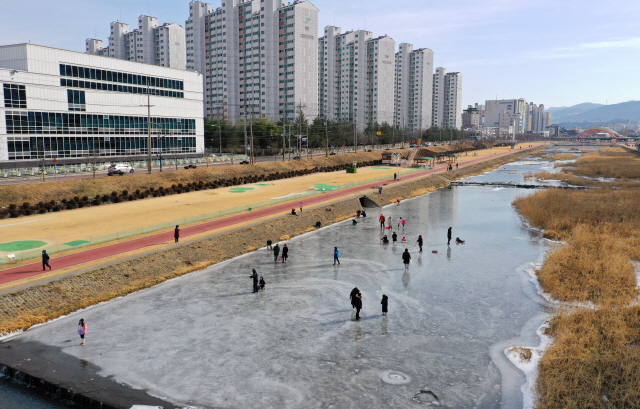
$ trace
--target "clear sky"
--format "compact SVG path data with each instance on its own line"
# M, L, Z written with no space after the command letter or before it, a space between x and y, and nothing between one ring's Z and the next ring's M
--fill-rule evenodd
M581 102L614 103L640 99L640 0L330 0L311 0L320 10L320 31L326 25L336 25L344 30L363 29L372 31L375 36L387 34L399 44L406 41L418 48L431 48L435 54L435 65L463 73L463 106L493 98L523 98L550 107L574 105ZM136 29L138 15L149 14L159 18L159 23L176 22L183 25L188 16L188 0L0 0L0 44L28 42L84 52L84 39L96 37L107 42L110 22L120 19ZM216 8L222 2L218 0L210 3Z

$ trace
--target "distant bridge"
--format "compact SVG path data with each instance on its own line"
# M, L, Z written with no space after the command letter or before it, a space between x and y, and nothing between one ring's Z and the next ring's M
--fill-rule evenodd
M576 139L577 140L581 138L588 138L595 134L600 133L605 133L609 135L615 139L617 142L621 136L616 132L606 128L594 128L584 131L577 136Z

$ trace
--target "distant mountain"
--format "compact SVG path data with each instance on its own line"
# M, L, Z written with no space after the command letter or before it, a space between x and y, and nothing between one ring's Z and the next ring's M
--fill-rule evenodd
M591 103L581 104L551 114L553 123L570 122L578 122L585 121L594 122L625 121L629 119L634 122L640 121L640 101L630 101L622 103L609 105L589 104ZM587 109L580 112L581 108L576 109L576 107L580 107L586 105L591 105L592 109Z
M546 111L552 112L553 121L556 122L556 118L561 121L566 120L573 120L573 116L578 115L603 106L602 104L586 103L582 103L577 105L569 107L565 107L553 108L546 109Z

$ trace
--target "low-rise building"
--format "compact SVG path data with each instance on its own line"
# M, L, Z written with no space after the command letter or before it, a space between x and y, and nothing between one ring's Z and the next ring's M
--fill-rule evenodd
M153 154L164 153L185 156L201 155L204 150L204 134L202 112L202 75L199 73L29 44L0 46L0 81L4 98L0 99L0 161L34 161L39 159L99 157L109 160L132 158L144 159L149 151L149 128L151 128L151 149Z

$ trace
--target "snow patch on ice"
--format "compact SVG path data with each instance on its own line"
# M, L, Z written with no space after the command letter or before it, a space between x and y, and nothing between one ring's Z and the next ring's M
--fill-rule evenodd
M536 331L540 339L540 346L532 348L513 346L504 350L504 353L511 363L519 369L525 374L526 380L525 384L520 388L523 395L523 409L533 409L535 397L535 385L538 374L538 364L542 356L546 350L552 343L552 338L543 333L549 326L549 322L545 321ZM522 358L520 351L530 350L532 356L527 360Z

